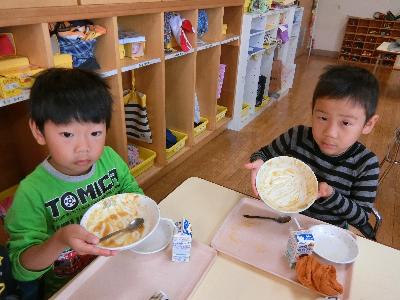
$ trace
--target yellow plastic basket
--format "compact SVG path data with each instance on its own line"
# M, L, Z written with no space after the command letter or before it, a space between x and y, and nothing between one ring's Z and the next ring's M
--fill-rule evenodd
M171 132L175 135L177 139L177 143L171 147L166 149L166 155L167 159L171 158L174 155L185 146L185 143L187 138L187 134L179 132L180 131L171 130Z
M4 200L9 197L12 197L15 193L18 187L18 185L13 185L15 186L12 186L3 191L0 191L0 203Z
M241 113L241 117L242 119L246 119L249 114L250 106L248 103L243 103Z
M198 126L194 127L194 136L196 136L200 134L205 131L208 123L208 119L204 117L200 117L200 119L201 123Z
M216 121L217 122L221 120L225 117L227 111L227 107L222 106L218 105L217 104L217 108Z
M149 149L135 145L135 146L139 151L139 156L142 161L141 163L132 168L131 169L131 174L135 177L137 177L144 172L153 166L156 155L157 154L153 151Z
M270 98L268 96L264 96L263 99L263 100L260 106L257 107L256 105L255 110L256 112L258 111L265 106L270 102Z

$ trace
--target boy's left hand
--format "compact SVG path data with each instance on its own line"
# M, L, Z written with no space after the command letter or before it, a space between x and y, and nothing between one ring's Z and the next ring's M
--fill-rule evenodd
M318 185L318 198L329 198L334 192L333 188L325 182L319 182Z

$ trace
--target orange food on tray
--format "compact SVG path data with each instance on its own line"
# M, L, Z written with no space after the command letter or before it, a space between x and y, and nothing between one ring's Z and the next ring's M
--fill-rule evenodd
M329 296L334 296L343 293L343 288L341 284L336 280L336 268L332 265L328 265L320 263L314 256L307 255L299 258L296 264L296 271L298 279L300 283L307 287L311 288L319 292Z

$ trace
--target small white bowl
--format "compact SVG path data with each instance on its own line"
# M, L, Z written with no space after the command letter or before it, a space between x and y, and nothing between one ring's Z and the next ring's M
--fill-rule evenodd
M322 224L313 226L310 229L314 237L315 243L313 251L318 255L323 258L331 262L339 264L345 264L354 262L358 255L359 251L358 246L356 241L346 230L333 225Z
M144 195L129 193L119 194L108 197L98 202L89 208L84 215L80 223L84 228L101 238L100 234L95 232L91 231L89 224L89 218L99 218L99 222L109 215L113 213L116 209L120 208L129 213L127 202L132 203L134 202L136 213L129 216L129 220L132 220L137 217L142 217L144 220L144 226L142 234L140 238L134 242L130 244L118 247L109 247L98 245L99 248L114 250L127 250L139 244L148 238L156 229L160 220L160 213L159 208L155 201ZM96 223L92 219L91 223ZM117 228L114 230L123 229L121 228ZM128 225L128 221L126 225Z
M156 253L165 249L170 243L176 229L174 222L170 219L165 218L161 218L159 223L155 231L143 241L129 250L139 254L151 254Z

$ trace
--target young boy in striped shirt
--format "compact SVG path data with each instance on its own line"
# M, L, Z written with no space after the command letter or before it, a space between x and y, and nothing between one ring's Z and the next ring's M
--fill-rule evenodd
M314 92L312 106L312 127L300 126L293 127L269 144L251 155L249 163L244 166L252 171L251 180L254 193L258 195L255 186L255 177L262 164L267 160L273 157L285 155L300 159L311 167L319 182L319 198L309 209L305 210L303 214L347 229L349 224L355 227L368 238L375 239L372 227L368 222L368 217L375 200L378 183L379 171L379 164L377 156L358 141L361 134L370 134L378 119L376 112L379 94L379 86L375 77L367 70L358 67L338 65L330 67L321 75Z

